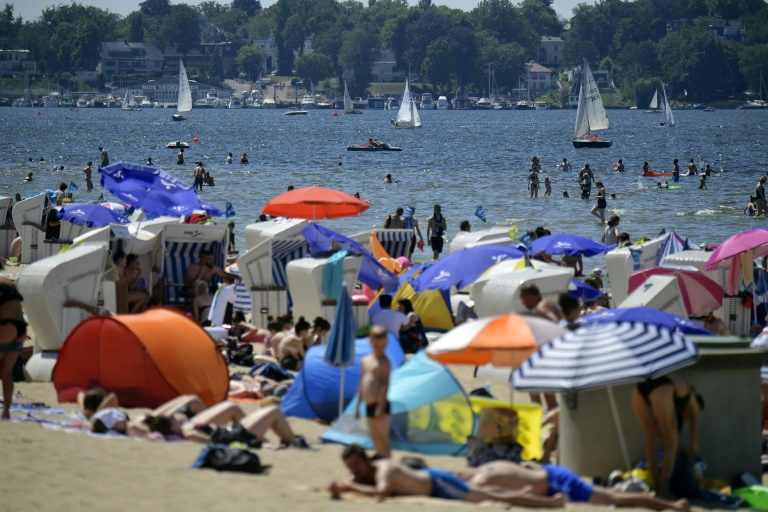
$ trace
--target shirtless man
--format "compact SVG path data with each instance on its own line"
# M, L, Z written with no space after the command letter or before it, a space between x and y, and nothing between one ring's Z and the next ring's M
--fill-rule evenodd
M105 167L109 165L109 156L107 150L102 147L104 146L99 146L98 148L101 154L101 167Z
M370 329L369 338L372 348L372 353L364 357L361 363L361 376L358 391L358 404L365 402L366 408L367 426L377 454L385 458L389 458L391 453L389 438L390 428L390 404L387 398L391 368L391 364L385 353L389 339L387 330L383 326L375 325ZM355 412L355 419L359 419L360 413L359 406Z
M186 275L186 285L191 289L193 302L193 315L195 319L199 321L200 313L200 308L204 309L212 304L213 297L210 288L209 283L214 276L219 276L221 279L232 282L241 280L238 275L229 273L219 267L214 265L213 254L207 250L200 251L199 261L191 264L188 269Z
M550 497L531 494L528 489L506 490L486 489L464 481L455 474L441 469L431 468L416 470L397 462L385 459L370 460L361 446L353 444L346 447L342 454L343 461L353 476L340 482L333 481L327 488L334 499L340 499L340 493L348 491L377 498L382 500L389 496L427 496L437 498L470 502L501 501L513 505L528 507L564 507L564 499L562 493Z
M696 176L698 173L698 171L693 158L691 158L689 164L687 165L688 171L689 172L685 175L687 176Z
M525 284L520 289L520 298L525 308L529 311L528 313L550 321L556 324L563 320L563 316L558 306L548 299L543 299L537 286L533 284ZM551 410L557 407L557 401L555 395L550 393L544 393L544 401L548 409ZM530 393L530 397L533 402L542 405L542 401L541 396L537 393Z
M605 505L617 507L641 507L659 511L669 509L681 512L688 512L689 503L684 499L672 502L641 493L622 493L583 482L577 474L566 468L548 464L536 469L529 469L513 462L495 461L459 474L472 486L511 489L516 490L527 489L529 494L542 497L565 494L574 502L584 502L596 505Z
M402 217L404 210L402 207L398 207L394 215L390 215L386 220L384 226L385 229L403 229L405 225L405 221Z

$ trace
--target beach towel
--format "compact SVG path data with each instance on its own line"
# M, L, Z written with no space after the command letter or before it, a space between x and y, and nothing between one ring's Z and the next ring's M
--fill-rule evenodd
M343 274L344 260L348 253L346 250L341 250L329 257L323 269L323 273L322 290L323 294L329 297L336 298L340 295L341 289L343 285Z

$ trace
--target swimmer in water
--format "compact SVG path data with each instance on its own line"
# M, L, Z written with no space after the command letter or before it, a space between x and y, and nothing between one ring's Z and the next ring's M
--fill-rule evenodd
M387 174L385 180L383 181L384 183L393 184L393 183L396 184L399 182L393 178L391 174Z

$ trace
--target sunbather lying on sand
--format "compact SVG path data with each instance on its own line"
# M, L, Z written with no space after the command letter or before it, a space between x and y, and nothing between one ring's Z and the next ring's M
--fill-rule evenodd
M390 496L428 496L438 498L471 502L498 501L525 507L564 507L564 499L562 493L551 496L531 494L528 489L502 490L478 486L464 481L456 475L447 471L431 468L416 470L405 465L388 459L371 460L360 446L352 444L346 447L341 457L354 477L340 482L333 481L328 488L333 498L339 498L341 492L347 491L383 499Z
M566 494L573 502L585 502L597 505L611 505L617 507L641 507L659 511L669 509L684 512L690 510L687 500L672 502L641 493L624 493L605 488L594 486L581 480L577 474L567 468L551 465L545 465L540 468L528 468L512 462L502 461L495 461L461 473L460 476L471 485L483 487L502 488L519 490L524 489L537 496L551 496L561 493Z
M225 401L206 409L203 403L195 395L183 395L164 404L147 415L141 415L128 423L127 434L136 437L151 437L154 431L165 437L176 437L205 443L211 440L210 434L213 428L239 422L247 431L264 441L266 433L271 430L278 436L282 445L287 446L306 447L306 441L300 436L294 435L285 417L276 404L264 406L248 415L235 403Z

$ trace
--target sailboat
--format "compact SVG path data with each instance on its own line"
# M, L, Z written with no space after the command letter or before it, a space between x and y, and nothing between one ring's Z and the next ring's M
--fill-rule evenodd
M664 108L666 120L660 122L661 126L667 126L671 127L675 126L675 120L669 103L667 98L664 85L662 83L663 92L663 96Z
M125 95L123 99L121 109L125 111L137 111L142 109L135 103L132 92L127 89Z
M177 102L177 113L172 116L173 121L179 121L187 119L183 114L192 110L192 98L190 84L181 58L179 61L179 78Z
M353 102L348 90L346 81L345 80L344 101L344 109L343 114L363 114L360 110L355 109Z
M602 140L591 133L597 130L604 130L610 128L610 126L599 90L585 58L581 82L573 140L573 147L578 148L606 148L611 146L612 142L608 140Z
M646 110L646 113L661 113L662 111L659 107L659 98L658 89L656 89L653 97L649 105L649 110Z
M402 102L398 111L397 118L392 120L393 128L418 128L422 126L421 120L419 115L418 108L414 99L410 93L409 82L407 77Z

